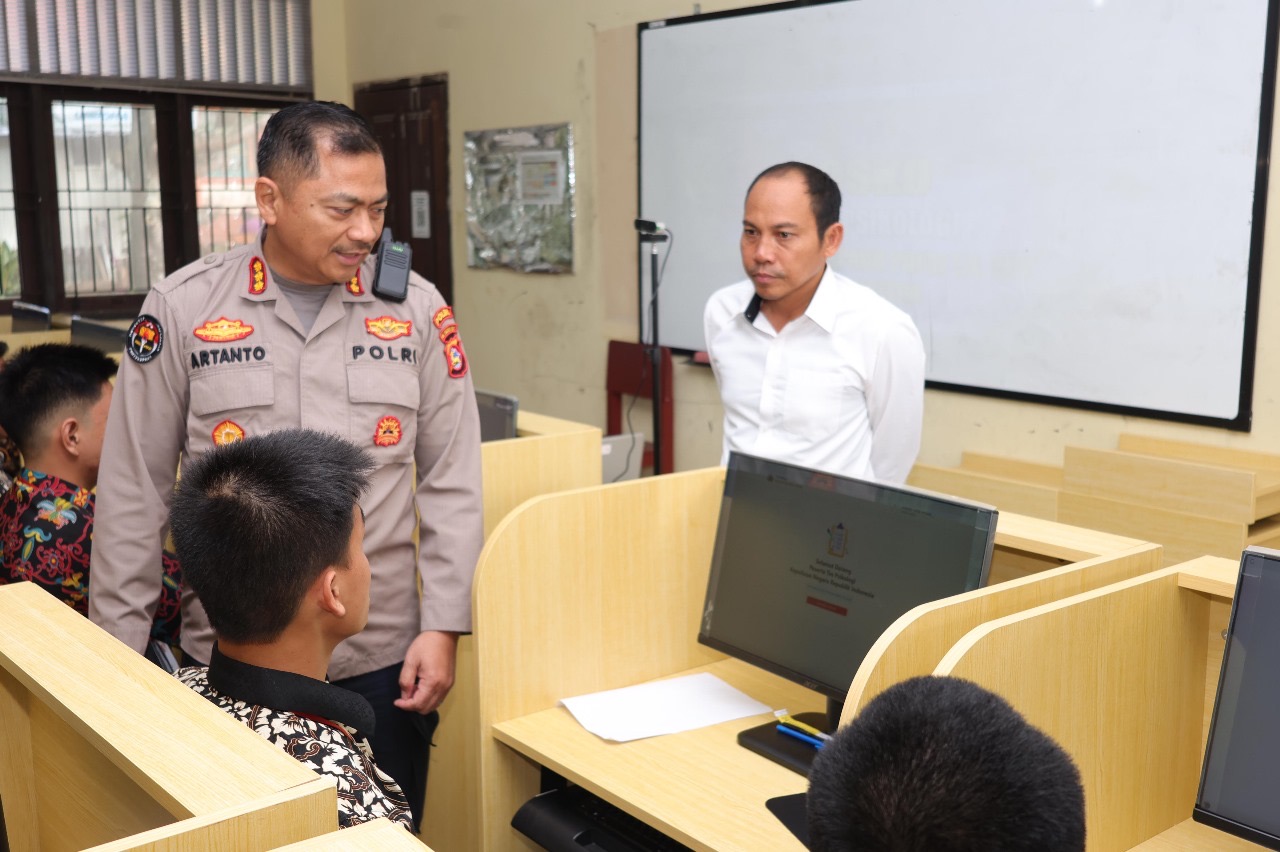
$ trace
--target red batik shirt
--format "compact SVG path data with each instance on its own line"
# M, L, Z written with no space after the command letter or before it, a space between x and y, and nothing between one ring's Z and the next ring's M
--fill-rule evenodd
M0 584L27 581L35 582L85 616L88 612L89 570L94 512L94 492L56 477L24 468L20 469L12 485L0 500ZM175 559L166 554L163 563L165 571L152 632L153 637L176 644L179 630L180 569Z

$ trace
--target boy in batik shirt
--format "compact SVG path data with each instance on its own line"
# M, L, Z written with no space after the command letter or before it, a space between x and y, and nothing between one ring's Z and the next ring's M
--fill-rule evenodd
M21 451L23 463L0 502L0 584L24 581L36 583L84 614L88 614L89 564L94 516L94 495L116 363L96 349L75 345L49 343L24 349L8 360L0 374L0 424ZM180 580L176 560L167 559L152 636L173 645L178 640Z
M186 464L169 512L173 539L186 579L205 610L216 637L208 667L186 667L177 674L182 682L318 773L336 779L340 829L384 816L412 830L411 810L399 785L376 767L369 742L375 723L373 708L363 696L325 681L334 647L365 628L369 611L370 564L363 551L364 519L358 500L368 485L372 456L337 436L291 428L216 447Z

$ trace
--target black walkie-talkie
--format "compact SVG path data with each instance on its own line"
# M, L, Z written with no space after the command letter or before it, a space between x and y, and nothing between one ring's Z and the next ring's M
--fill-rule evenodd
M375 295L398 302L406 299L411 262L412 252L408 243L393 241L390 227L385 227L380 239L375 270L375 278L372 289Z

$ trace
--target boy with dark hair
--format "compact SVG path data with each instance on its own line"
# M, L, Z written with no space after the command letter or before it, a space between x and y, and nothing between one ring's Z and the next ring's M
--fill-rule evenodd
M369 617L370 564L363 551L364 517L359 502L375 464L369 454L339 437L293 428L216 447L185 465L170 510L171 531L187 582L202 601L216 638L208 668L185 668L177 675L185 684L317 772L337 779L339 825L343 828L385 816L411 829L410 808L398 784L376 768L368 740L374 729L374 711L362 696L325 682L334 647L364 629Z
M87 616L96 486L116 363L98 350L80 345L48 343L25 348L7 360L0 374L0 425L13 441L25 461L0 501L0 584L32 580ZM180 628L180 572L172 561L166 559L150 636L160 644L176 645Z
M873 700L819 752L811 771L807 802L810 848L816 852L984 852L995 849L1005 852L1083 852L1085 845L1084 795L1078 770L1066 752L1052 739L1030 724L1001 697L971 682L951 677L915 677L892 687Z

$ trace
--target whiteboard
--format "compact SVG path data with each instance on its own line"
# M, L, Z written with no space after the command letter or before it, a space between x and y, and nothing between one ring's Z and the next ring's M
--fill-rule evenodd
M751 178L770 164L797 159L825 169L841 185L846 239L831 265L909 312L925 340L931 385L1248 429L1273 72L1268 0L846 0L699 16L639 25L640 217L664 222L677 238L658 290L660 343L680 349L703 350L702 308L712 291L744 278L738 248L743 200ZM647 258L641 265L641 299L650 298Z

